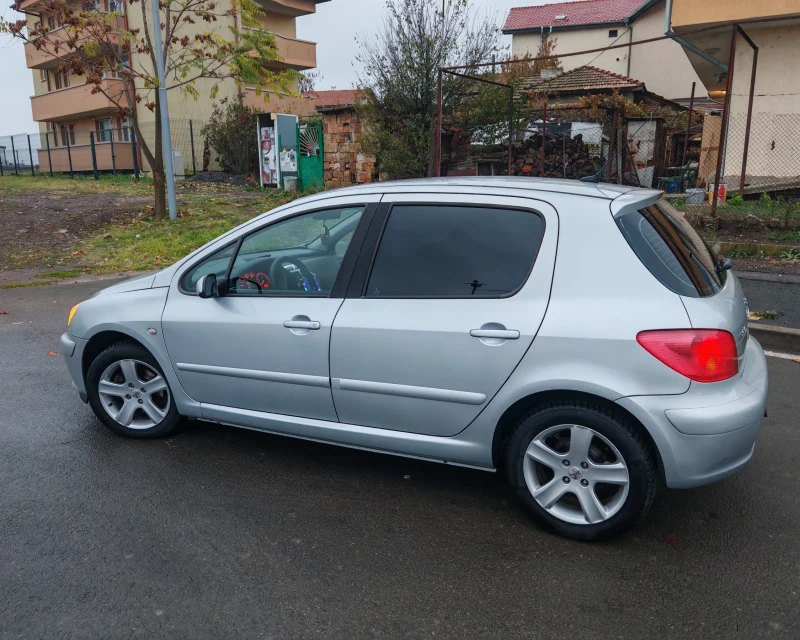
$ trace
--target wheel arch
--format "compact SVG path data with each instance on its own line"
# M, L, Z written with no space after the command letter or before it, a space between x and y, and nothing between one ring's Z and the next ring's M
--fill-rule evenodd
M82 374L84 381L92 363L100 353L114 344L125 341L134 343L151 353L153 351L140 341L131 335L115 330L103 330L92 336L87 343L83 350L82 359Z
M492 458L495 469L504 466L504 454L505 446L515 427L519 421L524 415L537 406L548 402L565 401L588 401L601 406L611 412L629 421L644 437L648 447L656 460L660 478L664 478L664 467L658 447L647 428L630 412L613 401L598 395L582 391L568 390L546 390L523 397L507 408L497 423L494 433L492 445Z

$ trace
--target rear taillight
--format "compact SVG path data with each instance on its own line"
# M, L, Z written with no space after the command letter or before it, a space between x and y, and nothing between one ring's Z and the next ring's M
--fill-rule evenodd
M729 379L738 373L738 361L735 341L733 335L727 331L707 329L679 329L675 330L657 330L640 332L637 336L637 342L652 355L668 367L694 381L708 383Z

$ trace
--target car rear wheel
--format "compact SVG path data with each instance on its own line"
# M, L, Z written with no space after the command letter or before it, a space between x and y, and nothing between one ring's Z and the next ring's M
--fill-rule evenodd
M615 536L634 526L643 519L653 500L656 489L656 465L653 456L638 429L623 417L590 402L556 402L537 407L521 419L508 443L506 462L508 478L518 496L528 508L540 525L563 536L584 540L596 540Z
M167 382L155 358L144 347L132 342L121 342L111 346L99 354L89 367L86 380L86 386L89 403L95 414L106 427L118 434L135 438L154 438L166 436L175 429L180 419Z

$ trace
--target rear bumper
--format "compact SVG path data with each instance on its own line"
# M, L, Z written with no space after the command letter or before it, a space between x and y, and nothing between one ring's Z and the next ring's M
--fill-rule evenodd
M758 342L751 338L748 343L744 360L744 375L729 381L707 385L694 384L686 394L675 396L646 396L622 398L616 402L632 413L649 431L658 449L662 460L667 486L674 488L690 488L715 482L735 473L747 464L754 450L755 442L765 417L768 386L766 360Z

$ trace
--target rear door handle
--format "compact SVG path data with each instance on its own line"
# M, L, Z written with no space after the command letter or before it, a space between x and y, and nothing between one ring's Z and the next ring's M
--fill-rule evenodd
M520 332L516 330L483 329L474 329L470 331L470 336L478 338L491 338L505 340L516 340L520 338Z
M321 326L320 322L316 321L296 320L288 320L283 322L283 326L286 328L291 329L319 330Z

